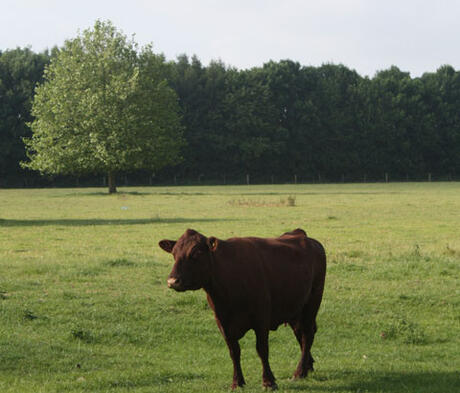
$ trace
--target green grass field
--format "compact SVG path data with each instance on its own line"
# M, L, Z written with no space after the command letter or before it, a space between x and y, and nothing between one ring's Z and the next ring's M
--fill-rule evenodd
M232 375L231 360L202 291L179 293L166 289L166 279L172 265L172 258L157 246L159 239L179 237L188 227L221 238L250 235L274 237L300 226L324 244L328 255L328 269L324 299L318 319L318 332L312 349L316 370L305 381L289 381L301 354L290 328L282 326L270 335L270 360L281 392L386 392L443 393L460 391L460 183L389 184L121 188L118 195L107 196L104 189L0 190L0 392L228 392ZM250 332L242 339L242 363L247 385L243 392L261 392L261 365L256 353L254 333Z

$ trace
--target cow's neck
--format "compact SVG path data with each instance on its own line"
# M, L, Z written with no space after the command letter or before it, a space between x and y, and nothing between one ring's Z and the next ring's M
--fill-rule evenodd
M228 300L228 290L227 286L228 284L225 279L220 272L220 268L218 258L215 258L213 252L210 252L211 258L211 271L209 283L203 288L212 302L211 307L215 310L216 306L219 309L225 306Z
M218 266L216 266L216 261L214 257L211 251L211 270L210 279L208 283L203 287L209 297L211 298L213 303L220 303L221 299L225 299L225 289L223 285L224 283L220 282L219 277L218 270Z
M208 301L211 306L219 317L223 314L229 315L233 313L236 309L240 309L245 306L240 305L244 296L241 292L241 288L231 280L235 278L229 275L228 266L221 266L219 260L214 260L213 263L214 264L209 284L204 288L208 296Z
M207 300L209 305L213 311L217 320L221 323L227 323L230 315L232 314L231 310L232 301L229 302L223 290L218 286L215 283L205 288L204 288L207 295Z

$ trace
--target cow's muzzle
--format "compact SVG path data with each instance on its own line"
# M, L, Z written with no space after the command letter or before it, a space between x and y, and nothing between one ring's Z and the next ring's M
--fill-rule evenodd
M176 278L171 278L168 278L167 283L168 287L177 291L182 291L183 289L180 280Z

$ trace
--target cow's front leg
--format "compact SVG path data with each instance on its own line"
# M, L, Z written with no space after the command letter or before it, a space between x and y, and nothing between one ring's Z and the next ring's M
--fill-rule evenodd
M231 360L232 358L234 372L233 373L233 380L231 388L233 390L237 388L237 387L241 387L245 385L245 382L241 368L240 357L241 352L238 340L233 337L226 332L218 318L216 316L216 322L226 342L229 349Z
M269 333L267 329L260 329L256 331L256 348L259 356L262 362L263 370L263 386L267 388L271 388L273 390L277 390L277 385L273 374L270 367L268 357L269 359L268 336Z
M239 386L240 387L244 386L245 382L242 371L241 367L240 358L240 346L237 339L231 339L225 338L229 349L230 355L232 359L234 372L233 373L233 380L231 388L233 390Z

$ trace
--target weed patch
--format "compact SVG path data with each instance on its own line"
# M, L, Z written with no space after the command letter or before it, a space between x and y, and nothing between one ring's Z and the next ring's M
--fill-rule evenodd
M338 272L364 272L368 270L368 267L367 267L363 265L359 265L354 263L346 262L341 262L333 264L329 267L329 271Z
M425 333L423 329L417 323L410 321L405 318L395 318L389 322L389 323L380 334L382 339L391 340L395 339L407 344L421 345L427 343L427 338Z
M361 250L352 250L343 254L346 256L346 257L355 259L357 258L361 258L366 254Z
M452 247L448 244L447 243L444 252L445 255L454 257L459 258L460 258L460 250L456 249Z
M23 318L26 320L32 321L38 318L38 317L35 313L30 310L24 310L23 314Z
M100 269L102 268L95 266L97 267L90 267L82 269L77 271L75 275L77 276L84 277L95 277L103 273L103 269Z
M123 258L117 258L119 259L115 259L107 261L103 263L104 266L113 267L132 267L137 265L133 262L127 259Z
M84 330L79 328L75 328L71 330L71 337L74 339L87 343L94 343L95 339L94 335L93 334L90 330Z
M67 300L71 300L78 299L81 297L81 294L73 292L68 291L64 291L62 294L63 299Z
M288 196L285 198L280 198L279 201L271 201L256 199L235 199L228 201L228 205L235 207L296 207L296 196Z

